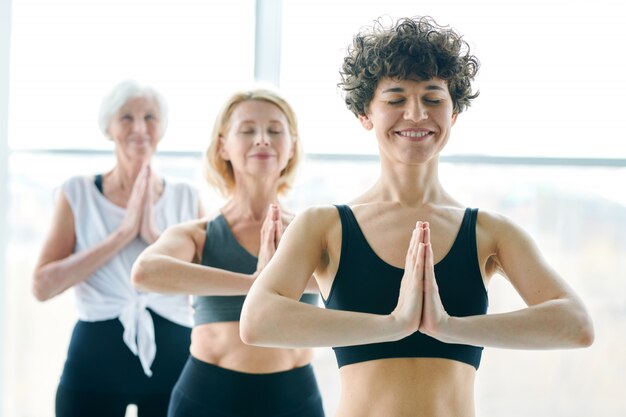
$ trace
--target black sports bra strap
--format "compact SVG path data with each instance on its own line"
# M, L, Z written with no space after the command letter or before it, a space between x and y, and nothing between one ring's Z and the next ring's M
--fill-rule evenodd
M467 208L467 211L469 211L469 216L467 216L466 234L470 247L476 249L476 229L478 209L476 208Z
M478 212L478 208L467 208L468 215L466 215L467 221L465 226L466 228L464 232L465 238L465 243L468 253L472 255L472 262L474 263L473 267L480 271L479 261L477 256L478 254L476 231L477 220ZM465 224L465 218L464 221Z
M342 241L347 243L348 242L352 242L368 243L353 212L348 205L335 205L339 213L342 226ZM357 240L353 242L353 239L356 238ZM342 247L344 246L342 243Z
M103 192L103 178L102 174L96 174L94 180L95 185L101 194L105 194Z

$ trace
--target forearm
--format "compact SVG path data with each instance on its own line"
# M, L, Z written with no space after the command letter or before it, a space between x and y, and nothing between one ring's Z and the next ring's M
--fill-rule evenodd
M581 303L571 299L555 299L514 312L465 317L450 317L433 337L447 343L456 343L483 346L518 349L545 349L572 348L588 346L593 342L593 326L589 317Z
M273 293L254 294L248 295L242 311L240 326L242 340L248 344L269 347L299 348L312 347L333 347L366 344L398 340L408 335L407 329L391 316L319 308Z
M134 286L142 290L164 293L202 295L246 295L254 280L254 276L196 264L175 258L171 256L158 254L145 254L140 256L134 264L131 277Z
M116 255L121 249L129 243L130 239L124 233L116 232L107 237L104 241L97 245L84 251L79 252L62 259L48 263L38 268L35 273L33 285L33 292L36 298L40 301L45 301L63 292L69 288L87 279L103 265Z

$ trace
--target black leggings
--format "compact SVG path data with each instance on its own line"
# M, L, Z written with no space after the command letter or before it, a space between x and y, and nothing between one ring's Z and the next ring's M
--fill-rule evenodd
M308 365L288 371L266 374L251 374L234 371L203 362L190 356L180 377L172 393L168 415L170 417L325 417L320 394L312 367Z
M172 389L185 363L190 342L190 329L171 322L149 310L154 323L157 352L151 368L153 372L152 377L146 376L138 359L122 341L123 328L118 319L95 322L87 322L79 321L75 326L68 351L68 355L57 391L55 408L57 417L124 417L127 405L137 404L139 417L165 417Z
M126 411L128 404L136 404L138 408L138 417L165 417L169 401L170 392L165 392L151 395L147 394L137 396L129 393L114 393L104 392L96 393L70 389L59 384L56 395L56 417L85 417L90 416L106 417L125 416Z

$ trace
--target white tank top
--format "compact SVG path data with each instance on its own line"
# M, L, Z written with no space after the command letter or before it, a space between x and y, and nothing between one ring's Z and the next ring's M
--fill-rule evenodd
M191 327L192 323L191 316L190 297L183 295L166 295L139 291L132 286L130 279L132 266L137 257L148 246L142 239L136 238L86 280L73 286L79 319L91 322L119 318L124 328L123 338L126 345L139 359L146 375L152 376L150 368L155 357L156 351L153 322L147 307L169 320L178 324ZM74 215L76 244L73 252L78 253L98 244L118 228L125 214L125 209L112 203L95 186L93 177L75 176L63 183L61 189L68 201ZM186 183L168 180L162 195L155 205L154 210L156 228L162 232L169 226L198 217L198 191Z

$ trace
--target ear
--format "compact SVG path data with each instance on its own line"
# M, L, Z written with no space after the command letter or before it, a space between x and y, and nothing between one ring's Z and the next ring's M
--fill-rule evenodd
M358 118L363 127L367 130L372 130L373 128L373 124L368 115L366 114L361 114L363 115L358 115Z
M451 126L454 126L455 122L456 123L458 115L460 114L458 113L453 113L451 122Z
M224 144L225 140L223 136L223 135L220 134L218 138L219 142L219 154L222 159L226 161L230 161L230 158L226 149L225 148Z

